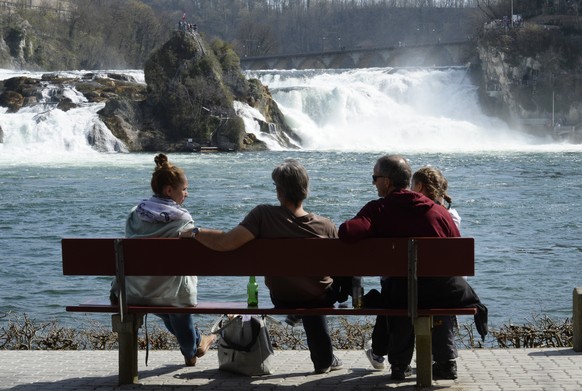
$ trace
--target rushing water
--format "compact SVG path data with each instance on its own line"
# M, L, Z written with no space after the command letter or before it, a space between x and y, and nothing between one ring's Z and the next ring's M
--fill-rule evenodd
M473 86L461 84L462 72L425 71L424 75L397 75L404 81L395 94L388 72L383 72L384 82L374 78L378 70L363 70L348 77L344 74L291 75L285 73L260 75L308 147L301 150L218 154L170 154L170 160L184 168L190 180L190 195L185 203L199 226L226 229L235 226L256 203L277 203L269 172L285 158L299 158L311 175L311 193L305 209L330 217L337 224L353 216L365 202L377 197L371 178L373 163L383 153L403 153L415 169L430 163L442 169L449 180L454 205L462 216L462 234L476 239L476 276L468 279L489 308L491 325L498 326L509 322L522 323L541 313L559 319L571 316L573 287L582 286L582 222L580 218L582 186L582 147L575 145L553 144L523 136L482 115L475 103ZM64 306L92 296L106 296L110 279L62 277L60 243L61 237L114 237L123 235L125 217L132 206L150 194L149 182L154 165L153 154L96 153L83 146L79 136L67 130L72 119L55 112L49 120L56 122L48 142L29 119L32 113L10 114L0 111L0 124L5 134L5 143L0 145L0 312L26 313L35 319L57 319L66 324L77 324L83 315L65 313ZM246 280L239 278L200 278L199 299L244 300ZM369 96L368 106L381 103L379 93L392 94L391 119L401 125L395 126L380 105L371 110L364 101ZM442 117L428 104L410 109L423 87L427 99L437 99ZM458 79L463 99L451 99L450 78ZM268 301L267 288L261 285L260 300ZM205 262L194 255L184 254L188 262ZM94 111L88 110L79 116L86 122ZM377 286L377 281L366 279L366 287ZM100 321L108 322L108 315L95 315ZM432 124L430 130L421 126L427 121ZM404 131L406 117L412 124ZM406 84L419 91L406 91ZM485 139L488 131L494 136L489 140ZM433 146L423 140L430 136ZM68 148L60 146L66 138Z

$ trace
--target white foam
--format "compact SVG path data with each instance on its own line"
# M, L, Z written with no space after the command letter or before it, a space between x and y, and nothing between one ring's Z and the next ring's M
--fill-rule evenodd
M553 142L550 137L540 138L511 129L503 121L485 115L479 105L476 87L471 84L464 68L438 69L409 69L371 68L365 69L326 71L271 71L249 72L250 76L259 78L269 88L291 127L303 140L303 148L311 150L366 151L399 151L456 152L511 150L582 150L582 146Z
M291 127L301 140L303 150L377 152L455 152L508 151L582 151L582 145L555 142L548 138L540 138L510 129L503 121L484 115L478 103L476 87L471 84L464 68L446 69L412 69L371 68L348 70L268 71L248 72L249 77L257 77L268 87ZM68 154L71 159L97 154L87 143L87 134L96 126L105 127L96 113L104 104L90 104L75 88L67 88L60 92L81 106L65 112L51 106L42 104L21 109L16 113L8 113L6 108L0 108L0 125L4 134L4 143L0 145L0 160L28 161L41 159L45 156ZM256 109L240 102L235 102L235 108L244 121L247 132L253 133L273 150L283 149L274 132L268 133L261 132L255 119L265 120ZM86 71L58 71L61 76L81 77L89 72L105 76L108 72L133 76L138 82L145 82L142 70ZM21 76L40 78L44 72L31 72L0 69L0 79ZM112 145L115 139L110 135Z

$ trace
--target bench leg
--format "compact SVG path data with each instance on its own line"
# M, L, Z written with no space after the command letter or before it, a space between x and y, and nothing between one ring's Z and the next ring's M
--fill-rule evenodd
M137 344L138 331L143 323L143 315L139 314L126 314L123 323L119 314L114 314L112 317L112 330L118 333L119 357L119 385L132 384L137 384L138 380L138 342Z
M417 386L422 387L432 387L432 316L424 316L422 317L417 317L414 322L414 326L416 342L416 353L417 375Z

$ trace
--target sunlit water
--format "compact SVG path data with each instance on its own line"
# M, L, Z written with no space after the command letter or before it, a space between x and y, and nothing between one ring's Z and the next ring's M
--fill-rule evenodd
M291 81L285 73L261 75L303 139L304 150L217 154L172 154L169 158L187 171L191 193L185 204L201 227L228 229L237 224L256 203L277 203L269 172L285 158L299 158L311 175L311 193L305 208L329 217L337 224L355 215L364 203L377 197L371 179L373 163L384 153L405 153L414 169L430 163L442 169L449 180L454 205L462 216L462 234L476 239L476 276L468 279L490 310L490 324L523 323L540 314L562 319L571 316L573 287L582 286L582 223L580 218L582 186L582 150L579 145L557 144L524 136L481 114L474 102L470 84L463 87L464 98L455 100L438 70L421 77L423 86L414 84L418 77L410 74L403 84L425 91L440 106L431 113L415 114L420 108L411 109L412 96L383 103L391 113L381 113L382 101L375 88L383 84L372 76L378 70L364 70L351 76L326 74ZM32 113L9 114L0 110L0 123L5 135L5 145L0 144L0 279L0 312L26 313L36 320L55 319L75 326L86 316L66 313L63 306L80 302L84 297L107 296L109 278L62 277L60 243L62 237L122 237L126 213L141 199L150 196L149 182L154 165L153 154L96 153L82 143L82 126L74 136L66 130L69 123L94 120L90 109L77 122L53 109L51 135L46 141L27 117ZM200 300L245 300L245 279L201 278L199 290ZM367 104L362 101L367 94L346 86L353 80L371 97ZM475 130L476 141L463 136L463 125ZM205 262L194 254L184 254L185 262ZM261 285L260 300L269 302L267 288ZM461 69L444 78L463 79ZM366 279L366 287L378 286L375 279ZM103 322L108 323L108 315L92 315ZM433 130L421 128L424 121L430 122ZM391 86L384 94L395 94ZM443 96L434 91L443 88ZM429 101L423 105L429 112Z

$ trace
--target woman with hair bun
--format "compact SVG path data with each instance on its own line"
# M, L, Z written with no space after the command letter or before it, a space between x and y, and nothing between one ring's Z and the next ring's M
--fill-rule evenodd
M188 195L188 180L183 170L169 162L167 156L160 153L155 158L156 167L152 175L151 184L153 194L149 199L145 199L132 209L126 221L125 234L129 238L178 237L181 231L194 229L194 222L191 215L182 205ZM127 276L126 281L127 302L132 305L150 305L197 306L197 276ZM215 336L202 336L196 327L192 314L155 314L162 319L167 329L176 337L187 366L194 366L197 358L203 356L215 340ZM115 280L112 285L111 294L112 300L117 300L119 290Z

